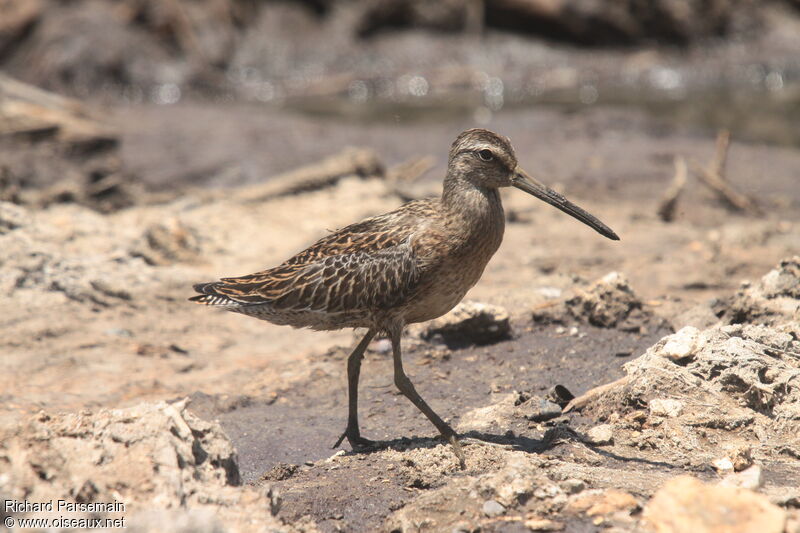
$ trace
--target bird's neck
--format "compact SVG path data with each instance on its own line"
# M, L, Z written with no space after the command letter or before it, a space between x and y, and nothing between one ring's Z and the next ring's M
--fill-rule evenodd
M501 238L504 228L504 214L499 192L496 188L489 188L477 186L465 180L452 176L448 176L445 181L441 202L446 214L464 231L470 233L499 234Z

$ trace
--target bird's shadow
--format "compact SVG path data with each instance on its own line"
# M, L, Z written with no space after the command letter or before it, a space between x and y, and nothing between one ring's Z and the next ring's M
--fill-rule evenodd
M644 464L659 468L676 469L684 470L684 467L662 461L656 461L638 457L623 456L587 442L578 432L564 425L561 425L548 429L540 439L519 435L497 434L477 431L473 430L459 435L462 445L472 445L479 441L488 445L493 445L513 451L520 451L533 454L542 454L564 443L571 442L583 446L608 459L617 461ZM376 442L374 446L368 448L346 451L344 455L370 454L388 449L399 451L405 451L419 449L431 449L446 442L442 437L428 437L412 436Z

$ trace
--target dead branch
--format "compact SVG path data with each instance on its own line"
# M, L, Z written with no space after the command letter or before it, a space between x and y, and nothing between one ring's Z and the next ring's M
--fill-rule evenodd
M391 193L396 194L402 201L411 201L419 197L408 189L408 185L414 183L433 167L435 161L433 157L429 156L425 156L412 159L389 169L386 175L386 184Z
M385 173L383 164L372 150L366 149L349 148L337 155L332 156L321 161L274 177L264 183L243 187L233 194L233 198L243 201L261 201L273 198L315 190L333 185L342 178L349 176L371 177L370 176L382 177Z
M670 222L674 220L678 200L687 182L688 171L685 159L681 156L676 156L674 160L675 173L672 182L664 194L658 208L657 212L662 221L666 222Z
M53 137L62 142L81 144L113 145L116 141L116 136L112 129L91 117L86 109L77 101L49 92L0 74L0 136L40 136Z
M582 395L571 400L563 410L562 412L566 413L572 410L579 410L591 403L603 395L611 391L622 387L627 384L631 377L632 376L628 375L615 381L591 389Z

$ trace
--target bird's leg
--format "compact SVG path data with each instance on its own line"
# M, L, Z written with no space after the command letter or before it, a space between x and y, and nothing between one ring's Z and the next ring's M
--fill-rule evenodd
M443 437L453 446L455 455L459 460L461 468L465 468L465 457L456 432L430 408L424 400L417 392L413 384L404 372L402 361L400 340L401 332L401 328L394 328L390 332L393 352L394 368L394 380L397 387L434 425L440 432Z
M353 450L369 447L375 443L360 436L358 417L358 387L360 372L360 368L364 353L367 347L376 334L376 330L370 329L353 351L348 358L347 364L348 384L348 420L346 430L339 438L333 448L338 448L346 436Z

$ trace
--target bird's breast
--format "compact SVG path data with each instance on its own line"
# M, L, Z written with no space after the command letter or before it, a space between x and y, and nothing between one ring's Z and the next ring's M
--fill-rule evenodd
M423 322L440 316L450 311L480 279L487 264L501 244L504 230L504 220L500 219L471 228L459 228L468 231L444 232L424 243L424 249L420 250L425 258L425 264L418 288L406 307L405 316L406 323Z

